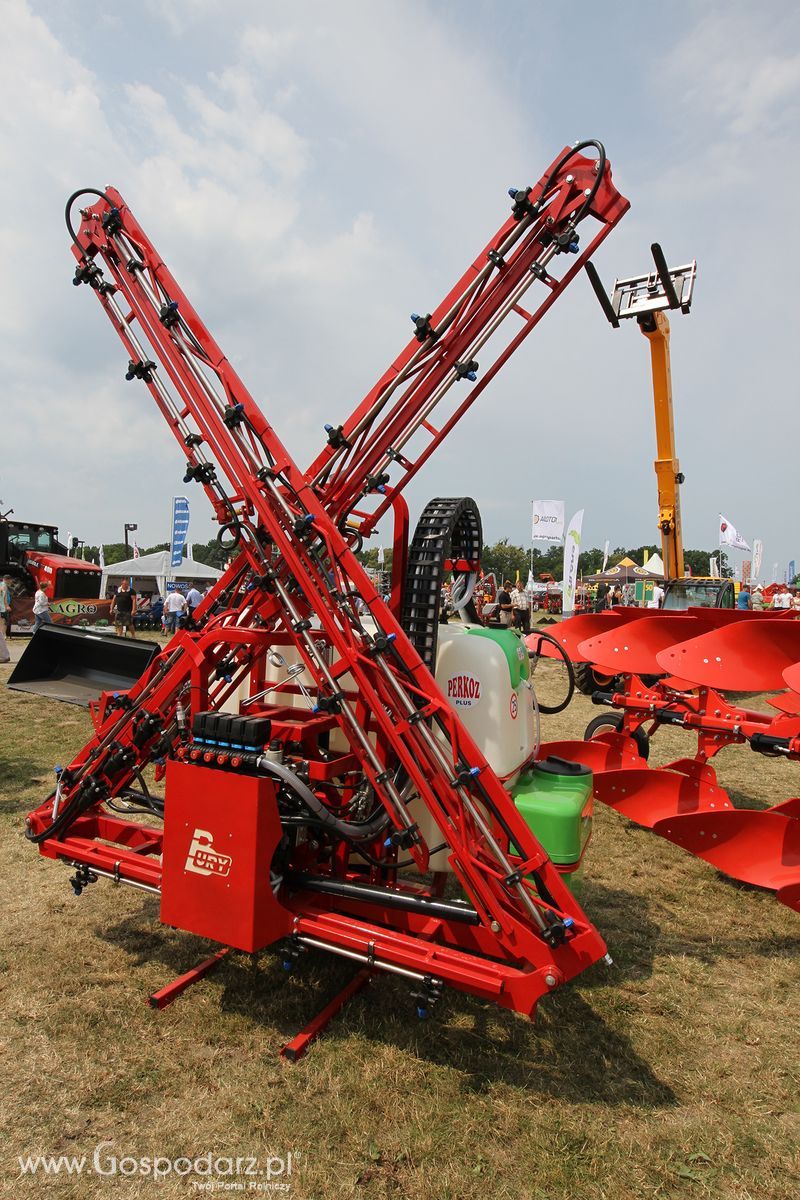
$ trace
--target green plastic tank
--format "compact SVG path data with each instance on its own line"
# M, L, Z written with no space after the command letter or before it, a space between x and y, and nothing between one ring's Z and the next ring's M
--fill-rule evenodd
M586 765L551 756L536 763L521 775L511 791L516 807L569 886L574 888L579 882L579 870L584 851L591 835L593 778L591 770ZM516 848L512 846L511 853L518 854Z

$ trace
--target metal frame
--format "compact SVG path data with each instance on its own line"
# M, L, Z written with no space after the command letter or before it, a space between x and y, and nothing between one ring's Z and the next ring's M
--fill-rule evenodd
M160 866L134 844L142 829L104 815L104 802L125 792L145 765L184 752L184 713L219 707L244 678L261 678L271 644L290 645L304 665L321 715L307 714L310 746L321 719L344 734L360 778L368 782L389 814L393 835L372 849L390 874L400 849L425 872L430 854L397 780L401 771L445 834L454 872L480 917L478 928L392 909L377 922L375 906L299 892L283 900L295 937L379 969L441 980L530 1014L540 996L605 955L605 945L441 693L397 620L399 580L394 580L392 605L383 604L352 549L391 505L406 543L402 489L562 292L629 207L613 186L602 146L597 159L584 156L582 144L564 149L534 188L515 193L512 215L417 334L349 420L329 432L328 445L307 473L298 468L119 193L110 187L81 212L80 229L73 234L77 284L89 284L130 357L126 378L144 382L187 457L187 479L201 482L225 535L238 547L237 556L195 613L201 633L179 632L117 708L105 701L95 736L62 776L58 792L28 817L29 833L45 855L83 864L118 881L159 888ZM513 315L522 325L477 382L474 354L488 352L487 341ZM429 418L455 386L467 390L438 428ZM344 773L341 792L319 790L334 810L354 795ZM534 284L545 289L539 306L528 313L519 302ZM596 231L580 253L578 227L587 219ZM345 878L350 873L347 847L334 867ZM421 431L426 444L411 457L408 441ZM560 278L553 271L570 251L576 255ZM219 769L233 769L234 757L219 755ZM357 592L371 624L351 601Z

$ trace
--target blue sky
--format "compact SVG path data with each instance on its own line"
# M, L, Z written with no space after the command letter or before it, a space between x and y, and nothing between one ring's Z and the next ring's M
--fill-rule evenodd
M660 240L673 264L699 259L693 313L673 319L672 358L686 544L711 547L720 509L747 537L765 540L765 568L800 554L793 489L797 439L795 211L799 189L800 9L791 3L576 4L567 13L539 3L240 3L216 0L124 6L4 0L0 79L0 237L4 266L0 287L3 417L0 427L0 497L23 518L54 521L90 542L121 540L123 521L138 521L142 545L166 538L170 497L182 487L182 457L143 387L124 383L125 353L87 289L74 290L62 213L65 197L80 185L118 187L299 463L310 463L323 441L322 424L344 419L409 338L408 313L431 310L506 217L508 185L532 184L565 143L590 136L604 140L618 186L633 205L595 260L606 281L648 269L650 241ZM432 494L473 494L481 505L487 539L528 540L531 497L564 497L569 511L584 507L584 545L635 544L657 539L653 424L647 346L633 325L612 332L584 280L578 278L419 476L408 493L413 517ZM213 529L199 488L193 498L193 538L206 539Z

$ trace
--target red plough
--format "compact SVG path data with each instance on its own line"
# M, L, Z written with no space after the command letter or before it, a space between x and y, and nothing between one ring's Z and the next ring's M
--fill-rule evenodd
M776 891L782 903L800 909L800 800L792 799L762 811L736 809L718 782L710 760L728 744L748 744L756 753L800 759L800 625L793 613L769 614L693 608L683 613L631 609L577 618L563 623L557 635L573 661L588 662L614 679L610 690L595 692L595 702L618 710L607 722L594 721L587 731L589 749L584 752L595 773L594 797L739 881ZM695 754L651 770L645 760L650 740L663 725L678 726L695 734ZM614 766L606 749L609 737L639 747L639 762ZM740 703L737 693L775 691L787 687L791 690L769 699L773 713L749 709ZM573 743L564 744L560 753L578 756ZM598 727L614 731L594 733Z

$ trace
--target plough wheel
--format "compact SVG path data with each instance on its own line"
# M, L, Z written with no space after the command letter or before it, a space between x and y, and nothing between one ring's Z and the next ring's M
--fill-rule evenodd
M635 742L639 754L645 761L649 758L650 744L649 737L643 728L639 727L632 731L622 729L623 719L623 714L610 712L601 714L589 723L584 732L584 740L588 741L601 733L613 732L617 733L623 732Z
M610 690L617 676L601 672L589 662L572 663L575 680L575 686L582 694L590 696L597 690Z

